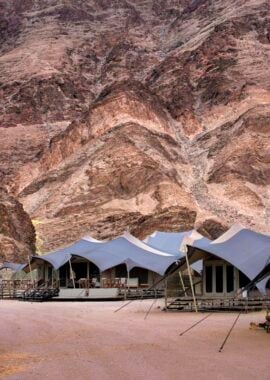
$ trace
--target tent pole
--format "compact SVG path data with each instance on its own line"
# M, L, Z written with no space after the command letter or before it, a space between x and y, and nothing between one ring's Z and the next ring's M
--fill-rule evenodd
M30 257L28 254L28 261L30 270L30 274L32 285L34 284L32 270Z
M186 251L185 253L187 266L189 277L191 288L192 294L195 310L197 313L198 311L196 300L194 289L191 273L188 257L188 253Z
M165 278L165 311L167 311L167 278Z
M71 263L71 259L69 259L70 272L73 284L73 288L75 288L75 282L73 272Z
M130 276L130 272L127 268L127 278L128 284L127 282L128 287L127 285L128 291L129 293L129 289L130 283L129 285Z
M89 261L87 261L87 280L89 283Z
M182 288L182 289L184 292L185 296L187 296L186 290L183 279L181 271L179 271L179 275Z
M100 286L102 289L102 273L103 273L100 269L99 272L99 280Z

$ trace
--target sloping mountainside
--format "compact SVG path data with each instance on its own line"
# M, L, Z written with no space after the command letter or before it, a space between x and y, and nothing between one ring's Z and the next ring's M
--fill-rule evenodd
M35 230L29 217L20 203L8 195L4 189L0 188L0 262L7 261L26 262L28 256L35 252Z
M87 233L99 238L113 237L127 228L141 238L157 229L170 230L188 229L196 226L210 236L236 221L263 232L269 232L270 205L270 4L268 0L44 0L0 0L0 183L22 203L29 215L39 221L37 231L44 250L63 245Z

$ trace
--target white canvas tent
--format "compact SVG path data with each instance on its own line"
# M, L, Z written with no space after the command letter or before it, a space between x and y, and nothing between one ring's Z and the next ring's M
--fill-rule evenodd
M190 245L198 243L202 246L204 245L208 245L211 241L200 234L195 230L190 230L183 232L166 232L156 231L152 234L147 237L144 241L150 246L167 252L178 257L180 256L181 258L185 256L186 245ZM202 259L192 264L192 267L196 272L201 273L202 269Z
M2 266L1 265L0 270L5 269L9 269L14 272L17 272L22 270L28 265L26 264L21 264L9 262L4 262Z
M199 241L194 242L190 247L189 252L190 258L190 262L196 261L205 257L210 253L218 258L222 259L231 264L247 276L251 281L263 270L270 259L270 236L264 234L258 233L246 228L239 224L235 224L230 229L217 239L207 244L202 243ZM265 287L267 280L266 278L263 282L257 284L257 286L261 292L265 292Z
M110 241L98 241L90 237L86 237L81 239L68 247L55 251L45 255L37 256L32 256L32 261L41 260L48 262L57 270L66 263L74 256L80 257L84 258L93 263L102 271L103 271L121 264L125 264L128 271L135 267L143 268L157 273L161 275L165 274L166 270L180 258L180 254L174 255L161 251L149 246L143 242L128 233L124 233L124 234Z

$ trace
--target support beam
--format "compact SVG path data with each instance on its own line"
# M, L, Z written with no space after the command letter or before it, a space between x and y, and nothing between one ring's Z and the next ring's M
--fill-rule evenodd
M129 283L130 277L130 272L127 268L127 283L128 293L129 291L129 285L130 287Z
M87 279L89 282L89 272L90 274L89 270L90 264L88 260L87 262Z
M189 277L190 283L192 294L195 310L197 313L198 311L197 304L195 295L193 283L192 278L191 271L189 263L188 254L186 251L185 254L187 266Z
M168 302L167 301L167 297L168 299L167 294L167 278L165 278L165 295L164 293L165 306L164 310L167 311Z
M31 262L30 256L28 256L28 261L30 272L30 274L32 285L34 284L33 275L32 271Z
M184 292L185 296L187 296L186 290L183 279L181 271L179 271L180 282L182 287L182 289Z
M74 289L75 287L75 281L73 273L72 265L71 264L71 260L69 259L70 273L72 279L73 285Z

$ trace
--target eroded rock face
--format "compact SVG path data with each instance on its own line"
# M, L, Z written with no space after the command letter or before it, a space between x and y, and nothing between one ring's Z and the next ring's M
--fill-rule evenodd
M34 254L35 250L35 231L30 218L24 210L22 205L12 197L8 195L6 191L2 188L0 188L0 262L8 261L15 262L26 262L28 256Z
M212 240L216 239L220 236L230 228L230 226L226 225L223 221L218 219L219 218L211 217L206 217L200 221L196 221L195 226L196 230L204 236Z
M192 228L201 212L223 221L225 227L237 221L263 232L269 232L269 211L270 79L268 67L270 59L270 6L268 1L258 0L197 0L167 0L103 1L97 0L30 1L0 0L0 179L2 184L22 202L27 212L39 221L37 228L45 250L65 244L87 233L99 238L115 236L127 229L141 237L156 229L175 230ZM206 234L216 233L219 228L214 227L206 217Z

